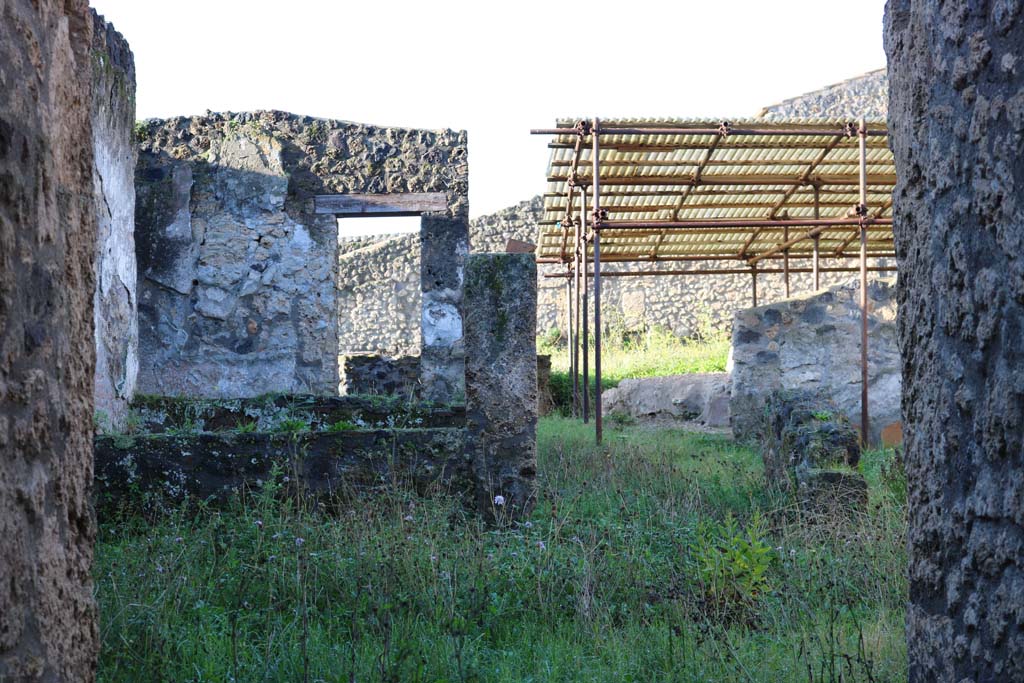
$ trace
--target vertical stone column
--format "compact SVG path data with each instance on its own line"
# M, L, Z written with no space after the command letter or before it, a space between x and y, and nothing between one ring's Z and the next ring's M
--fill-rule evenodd
M910 605L908 615L910 681L1024 681L1024 257L1024 57L1024 19L1020 0L990 2L890 0L886 8L885 41L890 77L889 131L897 168L894 225L900 268L898 333L903 355L903 397L905 452L909 499Z
M133 56L125 39L92 10L93 38L91 57L93 78L91 123L95 166L93 176L97 216L96 263L97 278L94 305L96 357L95 398L97 412L106 426L120 427L126 417L128 405L134 393L139 363L138 353L137 278L134 231L136 150L133 132L135 121L135 70Z
M478 505L487 515L513 518L528 515L535 502L537 398L536 318L537 284L536 266L532 254L473 254L467 259L465 295L466 327L466 353L467 447L473 463Z
M94 380L93 313L96 212L93 197L93 158L90 116L92 23L86 0L8 0L0 4L0 681L92 681L98 644L90 571L96 529L91 510L93 387Z
M421 220L422 345L421 350L421 381L423 398L438 401L460 400L464 395L463 289L465 261L469 248L469 222L465 212L456 212L454 216L433 214L424 214Z

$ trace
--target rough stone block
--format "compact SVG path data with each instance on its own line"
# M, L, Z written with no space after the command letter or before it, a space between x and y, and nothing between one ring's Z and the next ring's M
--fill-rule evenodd
M536 266L530 254L477 254L467 258L465 291L466 337L467 450L471 454L477 486L477 503L482 512L491 517L514 518L528 515L536 500L536 433L538 406L536 339Z
M764 463L766 480L769 486L790 490L800 482L800 477L809 472L819 473L836 467L843 468L856 467L860 456L859 437L847 418L842 414L834 403L811 392L779 390L769 395L763 409L760 435L762 458ZM808 476L808 482L817 478Z
M731 356L733 361L730 418L734 436L741 441L751 440L759 434L762 409L768 396L778 389L807 389L833 400L840 411L859 425L861 394L859 281L853 280L828 290L737 312L734 318ZM883 426L901 420L900 391L900 354L896 343L895 316L897 307L894 284L885 280L869 281L869 337L868 362L870 443L879 443Z

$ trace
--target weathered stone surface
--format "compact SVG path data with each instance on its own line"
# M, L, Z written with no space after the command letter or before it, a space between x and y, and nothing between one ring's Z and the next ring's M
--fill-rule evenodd
M828 118L839 118L848 117L851 121L860 117L882 119L886 117L888 106L888 77L885 69L879 69L799 96L787 99L763 109L760 116L770 119L793 117Z
M445 401L464 396L464 390L463 299L464 263L469 250L468 214L444 215L427 214L422 217L420 238L422 307L422 342L420 358L421 368L421 389L424 399Z
M121 425L134 392L138 369L138 325L136 291L137 282L134 231L135 198L134 181L136 151L133 136L135 117L135 70L133 56L125 39L93 11L92 82L91 124L95 166L93 177L97 215L96 268L97 279L94 303L96 357L95 400L97 412L113 426Z
M796 491L801 507L810 512L838 512L865 508L867 501L867 487L862 476L848 469L856 466L860 457L859 436L835 403L817 393L801 390L776 390L766 397L758 436L767 482L770 487Z
M464 443L465 430L461 428L429 429L356 429L336 432L260 433L209 433L137 436L103 436L96 439L95 463L97 498L100 509L117 505L123 498L151 494L171 505L188 497L223 500L242 488L257 490L272 479L275 467L288 478L289 489L301 488L304 494L334 496L361 489L383 489L398 483L413 486L420 494L443 490L471 501L474 483Z
M536 501L536 429L538 412L536 342L536 265L531 254L475 254L466 259L465 315L467 430L467 452L471 455L477 486L477 504L489 517L514 518L528 515Z
M606 413L620 412L636 418L663 418L687 421L696 421L710 427L729 427L729 415L730 375L723 372L622 380L617 387L603 392L602 399Z
M308 430L406 428L464 428L466 421L465 406L413 401L401 396L355 396L333 397L279 394L248 399L195 399L142 396L131 404L143 433L153 434L180 432L243 430L266 432L279 431L299 419Z
M393 395L420 397L419 387L420 383L420 360L417 356L387 357L372 355L342 356L340 391L341 395L360 394Z
M860 357L861 319L858 281L854 280L820 293L738 311L733 322L731 420L734 436L741 441L756 438L766 397L777 389L809 389L833 400L850 420L859 425L861 412L861 382ZM868 359L870 441L878 444L883 428L900 421L900 357L896 342L896 312L895 289L889 280L869 280L869 348Z
M95 525L89 502L94 375L93 312L96 215L93 197L93 159L90 115L93 23L85 0L7 0L0 4L0 681L90 682L94 677L98 638L90 574Z
M908 623L910 681L1024 681L1024 321L1024 165L1020 159L1024 139L1024 4L1020 0L925 2L890 0L886 8L885 41L891 80L889 126L897 171L893 223L899 260L899 340L903 352L905 461L908 478L910 592Z
M384 239L366 238L344 239L339 242L339 276L337 297L339 356L378 355L393 357L418 356L421 348L422 301L420 267L420 236L416 234L403 234Z
M551 390L550 382L551 368L551 355L537 355L538 404L538 415L543 416L549 414L554 408L554 399Z
M339 319L351 328L353 319L339 305L351 303L349 275L357 280L366 273L338 265L352 249L339 248L337 223L332 216L313 214L312 197L319 194L366 192L445 192L450 209L438 217L429 244L461 239L462 249L448 252L431 270L448 269L430 309L435 318L443 303L450 318L458 318L458 262L466 252L467 176L465 133L381 128L274 112L223 114L145 122L137 172L137 247L140 275L140 390L149 393L233 397L279 391L333 394L338 390L338 352L356 350L338 337ZM453 375L461 387L462 368L458 345L448 324L433 342L438 387L449 388ZM391 323L380 318L383 308L370 306L358 326L370 329ZM420 280L403 277L384 286L409 285Z

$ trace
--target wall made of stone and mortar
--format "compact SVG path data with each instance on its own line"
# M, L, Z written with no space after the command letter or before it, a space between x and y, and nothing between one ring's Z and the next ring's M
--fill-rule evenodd
M858 118L862 116L866 118L885 119L888 105L888 81L886 69L883 68L827 86L821 89L790 98L764 108L759 115L766 118L803 117L814 118Z
M135 75L134 58L125 39L93 11L91 127L95 164L93 177L97 220L96 255L96 285L94 305L96 360L95 401L101 424L107 427L119 427L124 419L134 392L138 368L138 329L136 291L137 282L134 231L135 197L134 181L136 152L133 136L135 120Z
M85 0L7 0L0 4L0 681L88 682L94 679L98 639L90 571L96 529L91 509L93 392L94 388L93 309L96 221L90 112L92 72L93 21Z
M898 334L903 357L903 402L909 521L909 681L999 682L1024 680L1024 260L1024 61L1024 4L1020 0L923 2L890 0L885 11L885 43L891 80L889 126L897 173L894 207L894 230L901 267L898 288L900 311Z
M468 181L465 132L389 129L268 111L148 121L142 130L137 176L136 240L139 265L140 355L139 391L149 393L212 396L246 396L274 391L332 394L338 392L338 357L356 345L382 345L386 353L400 348L395 335L384 331L353 340L339 336L339 329L365 331L394 324L384 300L371 304L372 289L361 290L367 279L400 272L392 263L397 250L377 247L378 261L339 248L337 223L333 215L315 215L312 198L319 193L445 192L449 199L446 213L426 216L419 240L420 255L439 251L453 255L439 267L452 269L425 279L411 254L398 254L403 270L396 281L418 292L405 302L392 280L384 281L403 314L397 317L413 329L411 303L417 295L434 318L423 320L417 310L416 326L458 318L461 290L452 284L467 247L458 227L466 222ZM462 374L457 341L432 348L425 375Z
M819 393L831 401L857 426L861 421L861 318L859 282L855 279L822 292L737 311L733 327L730 420L736 439L760 439L765 402L772 393L780 389L800 389ZM900 422L900 359L896 341L896 305L894 282L877 279L869 284L868 348L869 438L876 444L884 427Z

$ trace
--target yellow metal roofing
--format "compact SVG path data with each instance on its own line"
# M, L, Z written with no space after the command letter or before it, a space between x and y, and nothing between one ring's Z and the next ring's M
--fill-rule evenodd
M720 120L622 119L600 121L600 206L608 212L607 220L657 222L716 221L715 225L678 228L601 228L601 261L748 260L808 231L808 227L756 226L730 226L722 222L814 218L817 191L819 218L849 219L859 200L859 142L855 123L838 119L731 120L724 129ZM538 250L539 259L572 260L573 233L566 218L579 216L579 187L592 185L592 136L584 136L577 156L578 134L564 133L553 136ZM883 121L868 121L866 143L868 216L884 221L868 227L868 254L879 256L892 255L891 207L895 171ZM859 229L855 224L824 228L818 236L822 258L859 254ZM791 258L811 255L813 243L809 238L789 248ZM679 134L645 134L644 129L679 129ZM577 120L559 120L557 128L572 128ZM604 132L616 128L629 128L629 133ZM588 214L592 207L592 190L588 190ZM576 190L569 190L574 169ZM567 211L570 194L573 206Z

